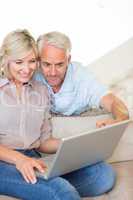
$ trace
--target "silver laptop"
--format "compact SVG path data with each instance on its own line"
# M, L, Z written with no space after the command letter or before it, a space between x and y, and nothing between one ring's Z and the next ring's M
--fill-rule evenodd
M61 139L61 142L57 152L48 156L40 158L44 161L48 168L46 172L45 173L41 173L37 172L37 176L40 176L46 179L47 179L65 174L86 166L108 159L112 154L119 141L125 130L131 120L126 120L116 124L105 126L105 127L87 131L77 135L71 136L64 138Z

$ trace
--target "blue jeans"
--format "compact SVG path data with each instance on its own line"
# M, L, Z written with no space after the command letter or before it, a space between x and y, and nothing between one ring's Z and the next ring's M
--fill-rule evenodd
M108 191L112 188L115 182L115 174L112 168L108 165L103 162L72 172L61 177L57 177L49 180L45 180L39 177L36 184L30 184L25 181L22 176L19 172L14 165L8 164L0 160L0 194L7 195L25 200L63 200L79 200L83 197L88 196L94 196L99 195ZM28 156L33 157L39 157L38 153L33 150L26 150L21 152Z

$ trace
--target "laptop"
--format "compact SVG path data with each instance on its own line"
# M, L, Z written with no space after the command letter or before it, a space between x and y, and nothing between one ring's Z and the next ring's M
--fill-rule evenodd
M87 166L98 163L98 162L103 161L109 158L112 154L119 141L125 130L131 120L126 120L115 124L106 126L101 128L97 128L93 130L89 130L85 132L81 132L80 134L67 137L61 139L61 142L56 154L51 154L45 157L40 158L46 163L47 169L44 173L37 172L37 176L42 177L45 179L47 179L62 175Z

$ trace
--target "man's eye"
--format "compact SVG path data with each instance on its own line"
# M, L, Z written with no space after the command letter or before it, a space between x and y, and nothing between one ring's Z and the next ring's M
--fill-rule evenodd
M42 65L45 67L49 67L50 65L50 63L42 62Z
M64 66L64 63L60 63L59 65L60 67Z
M59 68L64 66L64 63L60 63L56 65L58 66L56 67L60 67Z

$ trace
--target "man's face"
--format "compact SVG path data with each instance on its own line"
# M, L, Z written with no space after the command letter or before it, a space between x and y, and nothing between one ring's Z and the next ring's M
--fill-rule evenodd
M51 45L47 45L42 49L41 56L41 65L42 71L45 77L45 78L49 84L52 88L55 93L58 92L64 80L68 65L70 61L70 56L67 56L64 50L60 48L55 47Z

